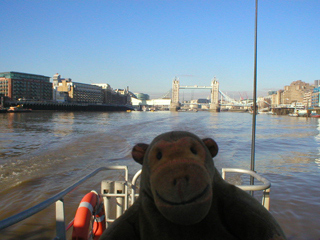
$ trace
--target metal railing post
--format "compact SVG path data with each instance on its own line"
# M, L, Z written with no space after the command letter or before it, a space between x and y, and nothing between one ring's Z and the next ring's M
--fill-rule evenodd
M124 196L120 196L116 197L116 218L120 217L123 214L124 210L128 210L127 209L125 205L126 200L127 202L127 196L125 195ZM117 181L115 182L114 183L114 194L125 194L125 186L126 183L122 181Z
M132 180L131 198L131 204L132 206L135 201L137 196L136 192L137 188L136 183L139 176L140 178L141 172L142 174L142 169L140 169L134 176Z
M61 200L56 201L56 238L60 240L66 240L65 221L64 204L63 199L59 199Z
M263 196L262 201L263 201L262 203L264 207L268 210L270 209L270 191L271 189L269 188L265 190L264 189Z

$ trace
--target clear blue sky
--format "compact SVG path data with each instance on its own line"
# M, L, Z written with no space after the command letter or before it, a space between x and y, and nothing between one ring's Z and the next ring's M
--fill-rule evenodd
M179 77L181 85L210 85L211 80L215 75L220 83L220 90L227 92L251 94L253 85L254 33L254 21L255 1L251 0L165 1L141 0L124 1L118 0L106 1L74 1L30 0L26 1L0 0L1 17L0 22L0 72L15 71L45 75L51 77L56 73L77 82L92 83L108 83L114 88L123 88L127 86L134 92L143 92L155 97L163 95L171 88L173 77ZM259 0L258 35L258 91L262 91L282 89L293 81L300 80L311 83L320 78L320 0Z

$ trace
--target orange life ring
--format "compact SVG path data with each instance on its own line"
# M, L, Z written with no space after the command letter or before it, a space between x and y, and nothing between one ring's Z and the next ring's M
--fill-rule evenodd
M94 191L92 191L85 195L82 199L76 213L74 220L73 227L72 240L87 240L89 236L89 231L90 223L93 216L94 220L92 230L93 239L98 240L106 227L105 220L105 215L101 196ZM100 211L97 214L96 211Z

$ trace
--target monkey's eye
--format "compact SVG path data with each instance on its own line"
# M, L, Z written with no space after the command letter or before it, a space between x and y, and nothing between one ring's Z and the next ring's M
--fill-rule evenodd
M162 157L162 153L160 151L156 154L156 157L159 161Z
M197 150L193 147L191 147L190 150L194 155L197 155Z

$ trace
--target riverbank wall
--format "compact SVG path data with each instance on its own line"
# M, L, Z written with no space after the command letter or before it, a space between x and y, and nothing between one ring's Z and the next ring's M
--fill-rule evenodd
M65 111L122 111L133 110L133 107L129 105L113 104L98 104L82 103L84 104L78 103L66 103L44 102L17 102L13 103L13 102L8 106L17 105L22 105L24 109L25 108L31 109L34 110L44 110Z

